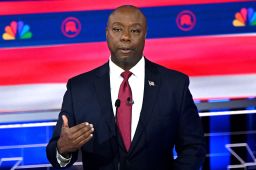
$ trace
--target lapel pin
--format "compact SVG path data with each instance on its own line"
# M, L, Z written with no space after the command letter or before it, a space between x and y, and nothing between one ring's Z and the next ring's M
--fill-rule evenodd
M154 81L150 81L148 80L149 87L150 86L155 86L156 85Z

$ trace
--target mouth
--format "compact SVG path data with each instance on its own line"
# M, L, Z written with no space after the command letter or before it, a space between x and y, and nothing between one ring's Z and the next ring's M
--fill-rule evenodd
M130 53L133 51L131 48L120 48L120 51L125 54Z

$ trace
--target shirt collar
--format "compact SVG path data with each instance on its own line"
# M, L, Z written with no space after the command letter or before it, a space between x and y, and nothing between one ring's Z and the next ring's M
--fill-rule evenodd
M144 72L145 68L145 59L143 56L136 65L129 70L133 73L133 75L136 77L140 77L140 74L141 76ZM110 73L110 75L115 77L120 76L122 72L123 72L125 71L114 63L112 61L110 57L109 61Z

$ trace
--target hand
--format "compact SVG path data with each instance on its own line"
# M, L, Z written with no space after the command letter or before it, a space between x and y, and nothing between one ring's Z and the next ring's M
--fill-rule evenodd
M61 131L60 137L57 143L57 147L60 154L64 156L68 154L69 153L76 151L79 149L93 137L93 134L92 134L94 130L93 125L88 123L89 122L82 123L71 128L69 128L68 124L68 120L66 116L67 115L62 115L63 123Z

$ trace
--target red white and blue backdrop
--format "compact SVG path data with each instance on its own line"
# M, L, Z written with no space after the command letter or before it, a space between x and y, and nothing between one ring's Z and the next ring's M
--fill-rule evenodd
M208 145L208 155L203 169L236 169L248 166L256 166L255 154L256 142L256 53L256 0L160 0L156 1L137 0L131 1L97 0L91 1L77 0L3 0L0 3L0 133L1 137L0 146L0 168L12 167L18 169L50 167L45 155L45 148L53 129L65 90L65 84L70 77L90 70L106 62L110 56L105 40L105 29L108 15L116 7L125 4L130 4L140 7L146 16L148 23L148 31L144 55L151 60L167 67L181 71L189 75L191 81L190 88L204 124L206 140Z

